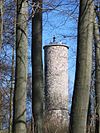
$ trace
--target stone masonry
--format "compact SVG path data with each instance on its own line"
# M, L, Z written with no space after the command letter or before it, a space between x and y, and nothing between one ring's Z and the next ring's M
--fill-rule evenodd
M50 44L52 45L48 45L44 46L45 62L45 113L46 115L50 115L50 119L52 119L57 117L57 118L60 122L62 118L63 122L64 120L68 120L68 47L66 45L62 44Z

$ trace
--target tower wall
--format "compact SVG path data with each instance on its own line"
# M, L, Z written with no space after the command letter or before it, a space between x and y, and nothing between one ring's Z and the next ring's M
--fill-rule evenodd
M45 106L46 114L49 115L50 115L50 119L57 117L58 120L61 121L61 119L66 121L68 117L68 47L64 45L60 45L61 44L57 45L48 45L44 47L45 61Z

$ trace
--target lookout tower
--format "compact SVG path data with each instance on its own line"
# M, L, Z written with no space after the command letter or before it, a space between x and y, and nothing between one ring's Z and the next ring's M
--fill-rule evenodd
M45 59L44 57L45 63L45 115L49 115L51 120L57 117L57 119L59 122L64 121L68 123L68 48L65 44L59 43L57 43L53 41L53 43L51 43L48 45L44 46L44 51Z

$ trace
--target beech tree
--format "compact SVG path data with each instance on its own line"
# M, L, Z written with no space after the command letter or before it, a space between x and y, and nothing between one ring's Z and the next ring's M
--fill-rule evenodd
M2 36L3 26L3 0L0 0L0 50L1 48L2 44L2 40L3 34Z
M14 85L14 78L15 74L14 69L14 47L13 45L12 52L12 61L11 74L11 84L10 93L9 106L10 110L9 108L9 118L10 116L9 121L9 133L12 133L12 123L13 125L12 121L13 123L13 118L12 114L13 110L13 99Z
M2 94L0 89L0 130L2 130Z
M43 115L43 75L42 58L42 0L33 0L34 6L33 12L32 25L32 110L34 121L34 133L43 133L43 127L42 123Z
M0 0L0 49L1 51L2 41L2 37L3 23L2 17L3 13L3 2L4 1ZM0 89L0 131L2 128L2 94Z
M96 77L95 84L96 98L96 133L99 133L100 131L100 35L99 26L96 20L93 22L95 22L94 25L94 36L95 42L96 56L95 63L96 61Z
M88 108L89 100L89 94L91 79L92 60L92 52L93 34L93 22L94 14L93 1L91 0L80 0L79 18L78 27L78 36L77 53L76 71L75 80L74 89L72 102L71 115L71 133L86 133L87 117Z
M27 28L28 12L28 5L26 0L17 0L17 9L16 26L16 67L15 72L16 70L15 78L15 82L14 99L14 119L13 132L16 133L26 133L26 93L27 77L27 46L28 42L27 38Z

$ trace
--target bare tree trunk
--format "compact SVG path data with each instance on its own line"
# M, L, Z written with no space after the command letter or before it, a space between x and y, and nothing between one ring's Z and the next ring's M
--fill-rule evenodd
M2 93L0 89L0 132L2 129L2 114L3 116L2 111Z
M94 31L95 42L96 50L96 79L95 83L96 97L96 133L100 133L100 33L98 25L96 21L95 20Z
M77 55L76 72L75 78L75 82L73 96L72 102L71 115L71 127L70 132L73 133L86 133L87 117L88 110L89 98L89 94L91 79L92 60L92 50L93 32L93 23L94 13L93 4L92 0L80 0L79 20L78 27L78 38Z
M11 67L12 71L11 78L11 82L10 95L10 102L9 107L10 107L9 111L10 115L9 113L10 116L9 121L9 133L12 133L12 126L13 118L12 114L13 108L13 98L14 84L14 74L15 76L14 71L14 47L13 45L12 52L12 69Z
M16 133L26 133L26 93L27 77L27 46L28 42L27 31L27 27L28 11L28 5L26 0L17 0L17 10L16 27L16 68L15 72L16 72L15 78L15 82L14 99L14 128L13 132Z
M32 110L34 121L34 133L43 133L42 121L43 117L43 74L42 57L42 0L33 0L33 4L34 2L36 6L34 8L35 13L33 18L32 19ZM37 6L37 5L39 5L38 9Z
M92 57L92 66L91 81L90 93L89 100L88 112L87 123L87 133L95 133L96 118L96 111L95 106L96 106L95 91L95 44L93 44Z
M0 50L2 46L2 40L3 34L2 36L3 28L3 0L0 0Z

